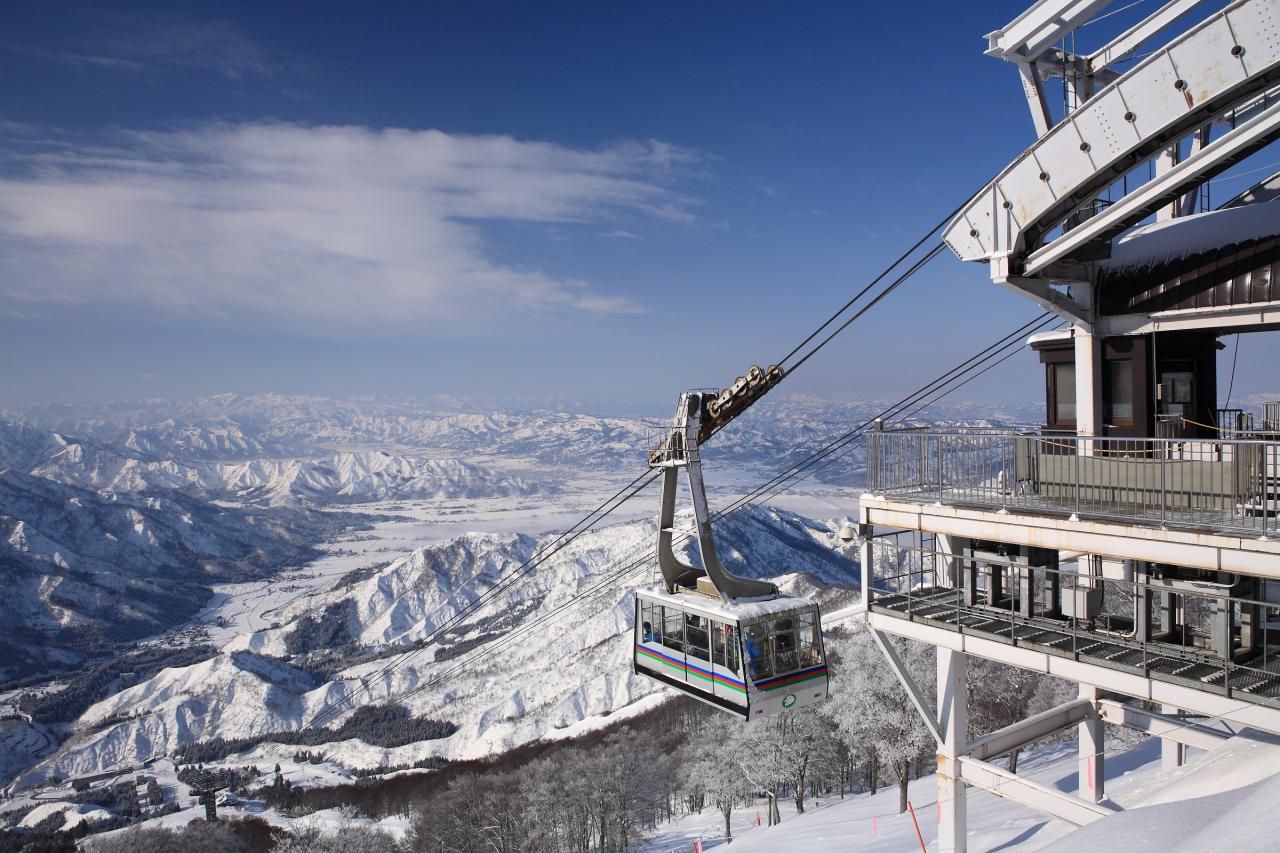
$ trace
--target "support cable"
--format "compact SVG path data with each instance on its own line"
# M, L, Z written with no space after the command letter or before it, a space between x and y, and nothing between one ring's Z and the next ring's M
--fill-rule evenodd
M640 483L635 489L585 527L574 532L587 518L556 539L564 541L549 551L539 552L499 581L496 585L475 601L461 609L428 637L418 642L415 648L402 654L399 658L373 674L376 679L391 674L422 651L446 631L473 613L499 593L506 590L518 578L531 572L553 555L635 495L659 475L655 472L645 472L617 493ZM836 337L940 254L945 244L940 242L838 327L805 353L795 364L786 369L788 376ZM833 323L849 308L881 282L952 219L962 208L957 208L928 232L792 350L782 361L791 358ZM312 725L322 725L342 710L339 703L325 707L312 721Z
M863 435L870 424L880 417L897 417L914 404L915 408L902 418L907 419L974 380L1021 350L1021 337L1029 331L1037 331L1055 319L1051 312L1045 312L925 386L904 400L829 443L821 449L728 506L712 514L712 521L735 514L751 505L766 502L793 485L786 480L799 469L811 469L804 477L811 476L823 460L836 461L844 455L829 460L832 451ZM655 552L648 548L645 553L627 561L594 584L535 620L465 657L459 662L398 697L403 700L478 666L535 630L547 627L570 613L593 603L605 593L612 593L618 582L638 573L652 561ZM692 538L692 530L677 537L672 545L678 545ZM934 393L933 399L923 399Z

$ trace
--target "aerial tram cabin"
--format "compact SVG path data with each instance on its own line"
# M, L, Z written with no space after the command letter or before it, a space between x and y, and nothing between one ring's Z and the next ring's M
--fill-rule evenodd
M781 594L774 583L735 576L720 564L713 542L697 444L709 434L705 425L714 421L707 404L719 402L718 396L691 391L682 395L673 426L661 445L650 454L650 465L663 471L657 555L663 583L636 593L633 671L654 679L699 700L751 720L822 702L828 696L828 675L818 605L805 598ZM673 551L675 501L680 467L686 470L695 513L702 570L678 560Z
M783 595L766 601L725 605L718 598L695 592L669 593L658 588L637 591L634 670L695 698L750 720L821 702L828 694L828 677L821 637L819 608L807 599Z

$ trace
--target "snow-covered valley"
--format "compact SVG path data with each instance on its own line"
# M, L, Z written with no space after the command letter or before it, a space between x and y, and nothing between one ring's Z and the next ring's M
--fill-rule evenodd
M643 519L590 531L545 561L524 582L503 588L500 580L550 543L553 537L513 533L469 533L417 548L378 569L387 539L370 538L345 544L366 547L361 557L345 554L318 561L306 578L280 583L265 597L248 588L233 591L204 617L222 618L220 653L198 664L167 670L89 707L74 725L71 737L58 753L18 779L23 786L50 778L90 775L168 755L181 745L213 739L246 739L305 728L321 715L334 724L358 705L397 701L418 716L446 720L460 728L449 738L385 750L350 741L315 748L326 756L354 769L411 763L433 755L453 760L479 757L579 727L583 721L615 714L655 690L631 674L626 640L631 624L630 588L650 577L647 564L601 587L600 580L615 568L642 557L652 545L653 523ZM728 561L742 571L779 577L785 588L834 600L853 583L853 565L838 552L833 530L778 510L754 509L733 517L720 532ZM321 679L293 664L303 646L292 642L301 621L326 613L340 612L339 632L352 657L374 657ZM424 648L419 646L466 605L497 590L486 604ZM479 657L473 668L450 674L472 646L483 651L488 643L502 647L501 654ZM532 632L525 627L581 600L565 618ZM336 704L346 709L337 716L326 710Z

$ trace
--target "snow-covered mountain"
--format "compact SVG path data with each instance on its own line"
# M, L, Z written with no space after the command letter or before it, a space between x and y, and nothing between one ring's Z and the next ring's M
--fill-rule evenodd
M651 522L631 522L588 533L551 557L526 579L494 595L490 604L468 617L439 644L424 648L413 645L488 590L550 540L520 535L471 534L417 550L371 576L294 606L282 627L239 637L208 662L164 671L91 707L76 724L77 733L57 754L24 776L26 784L54 774L83 774L137 762L172 751L176 746L216 738L245 738L306 727L331 704L352 694L356 704L400 701L417 714L445 720L460 726L453 736L386 750L352 740L313 748L354 767L407 763L432 755L455 759L475 757L574 729L588 719L619 712L656 690L650 681L632 676L627 638L632 619L632 588L650 578L648 566L592 591L613 570L647 553L655 535ZM838 552L834 532L786 512L756 508L730 517L717 529L726 563L745 574L774 576L790 592L848 597L857 568ZM419 649L406 657L385 657L342 668L332 680L321 682L287 654L306 622L338 613L352 653L389 646L393 650ZM481 655L473 668L449 675L438 687L413 691L467 659L466 653ZM554 621L538 621L576 601Z
M0 679L75 665L87 654L104 652L117 643L159 632L191 616L209 599L209 583L264 576L318 556L309 544L335 531L345 518L292 511L226 509L174 492L153 491L148 496L94 492L10 469L0 471L0 565L6 593L0 599Z

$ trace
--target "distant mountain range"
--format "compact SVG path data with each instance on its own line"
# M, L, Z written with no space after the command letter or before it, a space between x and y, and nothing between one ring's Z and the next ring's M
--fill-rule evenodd
M231 448L262 448L261 444L233 430L214 430L193 426L163 430L166 439L142 438L132 430L124 438L84 439L0 420L0 469L7 468L56 482L114 494L176 490L207 500L227 500L268 506L319 505L397 500L487 497L534 494L539 487L517 476L505 476L457 458L428 458L393 455L381 450L346 450L312 458L247 457L233 460L227 458Z
M465 457L470 462L526 472L530 465L566 470L629 469L643 466L645 445L670 418L670 411L655 411L651 418L600 416L552 411L443 411L433 404L383 399L340 400L305 396L223 394L190 401L149 401L82 406L42 405L4 414L14 423L99 442L150 459L180 463L294 459L315 460L371 448L415 460ZM709 464L728 463L785 467L830 439L877 415L887 404L876 402L838 402L770 396L716 437L708 453ZM1039 406L947 403L926 414L930 419L983 424L1036 421L1042 414ZM117 468L107 462L102 477Z

